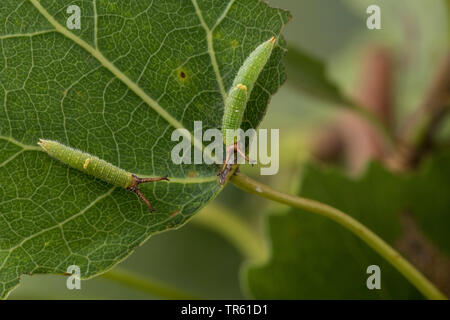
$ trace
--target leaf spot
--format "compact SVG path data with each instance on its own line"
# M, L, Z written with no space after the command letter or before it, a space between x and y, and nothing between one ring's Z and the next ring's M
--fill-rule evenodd
M178 210L174 211L174 212L170 214L170 218L172 218L179 214L180 212L180 210Z
M91 159L90 158L86 159L86 161L84 163L83 168L86 170Z

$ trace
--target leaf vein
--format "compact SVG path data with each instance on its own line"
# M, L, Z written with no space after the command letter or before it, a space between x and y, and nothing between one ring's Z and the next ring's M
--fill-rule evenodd
M215 53L214 48L212 34L211 30L208 27L204 19L200 9L198 5L197 0L191 0L201 24L206 33L207 39L208 52L210 57L213 68L216 75L217 82L224 102L225 102L227 95L220 72Z
M19 243L12 247L8 251L8 255L0 267L1 270L11 255L12 252L23 245L23 244L32 239L46 232L59 227L62 231L62 226L68 222L72 220L85 213L97 203L107 197L111 195L116 188L115 185L105 193L101 195L94 200L88 205L77 213L62 221L57 224L50 227L44 229L25 238Z
M91 46L83 40L65 28L42 6L38 0L29 0L49 23L55 27L56 31L74 42L84 49L94 57L108 70L126 85L139 97L143 100L157 113L176 129L185 129L183 125L163 108L159 103L152 98L141 88L121 71L97 49ZM189 134L185 137L191 140L196 148L202 150L203 148L202 142L197 140L190 131L186 130ZM185 135L184 130L182 130L182 134Z

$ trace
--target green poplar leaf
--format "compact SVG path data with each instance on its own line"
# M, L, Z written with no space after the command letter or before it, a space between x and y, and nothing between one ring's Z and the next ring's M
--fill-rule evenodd
M4 0L0 10L0 297L4 297L17 285L22 274L52 273L63 274L71 264L79 266L82 278L89 278L106 271L128 256L139 245L155 233L179 227L221 191L216 177L219 165L174 165L171 160L171 150L178 142L171 142L171 133L177 128L185 128L193 135L194 121L202 120L204 129L220 128L225 94L242 62L255 47L272 36L280 37L281 30L290 18L286 11L271 8L260 0L156 0L152 1ZM142 185L142 189L158 212L150 214L147 207L133 194L123 189L106 184L55 161L36 146L39 138L51 139L93 154L126 170L142 176L157 176L168 174L172 181ZM284 41L280 39L270 61L256 84L245 115L246 125L256 128L263 116L270 97L286 79L281 60L286 49ZM79 6L81 15L81 29L68 30L67 19L74 13L66 13L70 5Z

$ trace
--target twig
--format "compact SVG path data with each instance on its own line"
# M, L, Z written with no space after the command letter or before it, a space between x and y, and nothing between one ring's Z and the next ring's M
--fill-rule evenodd
M357 236L389 262L425 296L429 299L448 299L440 291L411 264L389 245L383 240L365 226L347 214L337 209L325 204L312 200L285 194L272 189L269 187L251 179L241 173L237 173L230 180L234 185L247 192L281 203L317 214L324 216L331 219L347 229Z
M400 133L400 137L399 154L395 157L396 168L406 168L413 167L418 164L421 158L428 150L432 144L432 139L435 133L442 121L450 110L450 52L446 56L420 108L407 119L403 128Z

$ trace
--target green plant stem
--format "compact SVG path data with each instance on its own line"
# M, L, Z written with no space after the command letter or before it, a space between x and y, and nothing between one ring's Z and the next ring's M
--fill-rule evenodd
M114 269L100 276L101 277L144 292L152 295L158 297L165 299L178 300L189 300L198 299L197 297L160 283L143 276L132 273L128 271L125 271L119 268L114 268Z
M400 133L399 139L402 144L407 147L408 152L404 153L400 152L399 156L404 167L412 167L418 164L420 159L433 145L433 138L437 130L450 111L450 50L444 57L442 62L439 66L435 77L419 109L414 111L406 120Z
M268 251L262 238L251 229L249 227L245 222L227 209L214 203L211 203L195 216L192 223L211 229L221 235L237 248L247 259L255 261L264 261L268 255Z
M443 293L442 293L426 278L411 264L383 240L365 226L347 214L335 208L317 201L290 195L274 190L267 186L255 181L241 173L237 173L229 180L239 188L247 192L258 195L271 200L324 216L333 220L353 233L378 253L390 263L414 285L423 295L429 299L447 299Z

